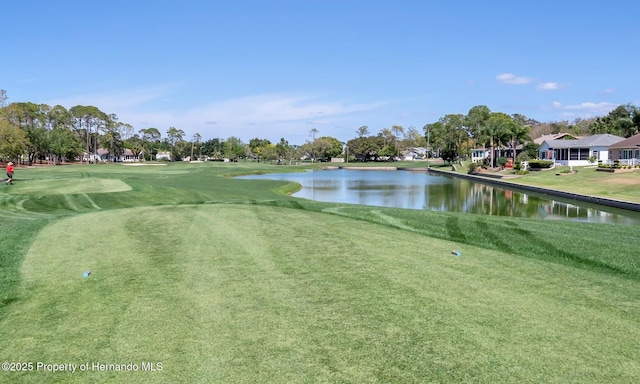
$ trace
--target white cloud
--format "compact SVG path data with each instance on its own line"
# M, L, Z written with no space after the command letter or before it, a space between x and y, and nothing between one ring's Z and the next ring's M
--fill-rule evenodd
M315 125L326 125L333 124L333 122L328 120L316 120L312 121L307 121L306 124Z
M115 113L119 116L119 112L134 107L138 107L146 102L153 101L165 96L169 91L169 87L158 87L142 89L125 90L109 93L103 93L83 94L45 101L46 104L53 105L61 105L70 108L77 105L90 105L95 106L106 113Z
M187 111L185 117L188 121L197 122L214 120L220 124L233 124L243 121L252 121L258 123L312 120L320 114L324 117L345 115L350 113L366 111L378 107L384 103L356 104L349 104L338 102L319 101L310 96L268 94L266 95L255 95L213 103ZM320 123L328 123L324 119Z
M496 80L504 84L519 85L530 83L533 79L527 77L517 76L511 73L504 73L496 76Z
M608 88L602 91L603 94L607 94L614 93L615 91L615 89L613 88Z
M388 102L352 103L341 101L329 101L316 96L305 94L260 94L201 104L186 109L172 103L167 103L167 99L177 99L181 97L170 86L153 88L133 90L122 90L111 93L101 93L78 95L53 100L41 101L50 105L62 105L68 108L77 105L92 105L107 113L115 113L121 122L132 124L136 130L149 127L157 127L163 134L168 127L173 126L182 129L189 134L198 132L205 137L226 137L233 135L247 140L252 137L275 139L285 137L292 141L304 141L308 136L304 127L310 124L323 126L323 134L338 136L344 136L351 133L343 133L338 123L362 113L373 111L389 103Z
M565 105L560 102L555 101L551 104L553 108L565 111L574 111L578 114L583 117L589 117L602 116L607 114L618 106L618 104L607 102L593 103L595 102L584 102L579 104L569 105Z
M550 90L558 90L562 88L558 83L552 82L545 82L537 85L536 88L537 90L541 90L545 91Z

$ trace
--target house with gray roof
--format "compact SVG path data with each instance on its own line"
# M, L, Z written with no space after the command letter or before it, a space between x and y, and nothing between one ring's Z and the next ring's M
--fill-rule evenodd
M614 144L609 147L609 159L612 164L614 160L619 160L621 165L640 165L640 133L635 135Z
M533 140L535 144L541 145L545 140L577 140L583 138L580 136L576 136L569 133L558 133L554 134L549 134L543 135Z
M596 162L600 160L604 162L608 161L609 157L609 147L623 140L625 138L609 134L598 134L575 140L547 140L543 141L539 148L539 155L540 159L553 160L556 165L582 166L591 165L589 159L593 157Z

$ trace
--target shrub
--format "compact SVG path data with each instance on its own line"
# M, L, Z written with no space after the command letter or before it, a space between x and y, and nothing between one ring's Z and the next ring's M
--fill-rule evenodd
M529 161L530 159L529 155L525 152L520 152L516 157L516 163L520 163L524 161Z
M497 161L500 166L500 167L504 168L505 165L508 161L509 160L505 157L499 157Z
M525 175L529 173L529 170L516 170L515 173L517 175Z
M529 167L532 169L540 169L551 168L551 166L555 163L551 160L531 160L529 163Z
M467 167L468 173L472 173L475 172L480 165L480 164L472 162L467 165Z

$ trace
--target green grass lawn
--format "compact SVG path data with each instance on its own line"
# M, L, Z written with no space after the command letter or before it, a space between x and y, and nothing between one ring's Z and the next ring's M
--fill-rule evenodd
M598 172L596 166L573 167L574 173L568 173L570 169L568 166L560 166L553 169L547 169L540 171L532 171L525 175L521 175L511 179L503 179L502 181L528 185L593 196L636 203L640 203L640 169L614 173ZM498 174L515 176L515 172L511 170L497 172ZM467 174L466 166L457 168L457 173ZM441 167L446 171L451 167Z
M380 383L435 382L576 382L639 382L640 306L640 249L634 227L532 220L321 203L286 196L297 186L278 181L232 179L227 175L295 169L251 163L223 164L206 163L143 167L112 165L19 169L17 183L0 191L0 273L0 349L4 361L88 365L89 372L31 372L0 372L0 382L196 382L207 383L376 382ZM92 364L137 364L138 372L92 371ZM160 363L161 371L142 371L143 363Z

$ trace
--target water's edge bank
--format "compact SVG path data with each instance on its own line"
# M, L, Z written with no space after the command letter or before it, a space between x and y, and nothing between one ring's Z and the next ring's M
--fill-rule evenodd
M445 171L432 168L428 168L428 172L440 175L445 175L463 178L485 183L502 186L507 188L532 192L570 199L583 202L601 205L616 208L640 212L640 204L618 200L574 193L534 186L525 185L493 178Z

